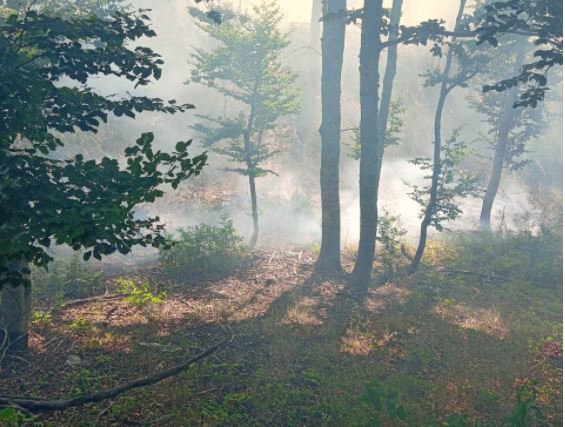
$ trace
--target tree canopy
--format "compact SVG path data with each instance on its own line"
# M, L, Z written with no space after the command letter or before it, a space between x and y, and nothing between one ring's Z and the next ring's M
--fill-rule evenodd
M46 266L51 259L49 248L52 243L68 245L76 250L85 249L85 260L92 256L98 259L114 252L127 253L133 245L163 245L162 227L155 218L141 220L134 217L134 207L143 202L151 202L162 195L162 183L177 186L179 182L200 171L206 160L205 154L191 158L187 150L191 141L177 143L175 152L169 153L153 149L153 135L145 132L125 153L125 164L107 157L100 160L86 159L81 155L62 160L55 159L53 155L63 145L62 134L78 131L95 132L110 114L134 118L139 112L152 111L172 114L190 109L193 105L140 96L107 97L97 94L89 85L89 78L96 75L114 76L132 81L136 87L160 78L163 61L152 49L132 44L142 37L155 37L146 12L116 12L109 17L90 15L86 18L50 15L27 8L19 14L4 8L0 28L0 108L2 112L0 123L0 197L3 207L0 213L0 239L4 243L0 249L0 284L22 282L22 271L15 271L9 267L14 261Z

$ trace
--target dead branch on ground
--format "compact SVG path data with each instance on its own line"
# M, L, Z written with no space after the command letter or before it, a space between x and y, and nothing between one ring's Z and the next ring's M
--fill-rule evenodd
M221 348L229 344L233 340L234 336L230 331L230 336L219 343L212 346L182 363L170 368L156 373L152 375L137 379L100 392L79 396L71 399L51 400L45 400L38 398L27 398L7 396L0 396L0 407L15 406L33 412L38 412L59 411L87 404L114 398L130 390L149 386L180 373L188 368L194 363L212 354Z

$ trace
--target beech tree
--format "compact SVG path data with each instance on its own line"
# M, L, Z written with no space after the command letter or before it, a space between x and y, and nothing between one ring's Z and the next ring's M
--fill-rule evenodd
M520 64L519 70L509 77L499 80L495 84L485 85L484 90L488 91L495 90L501 92L520 85L525 86L518 99L514 102L514 106L527 106L534 107L545 98L545 93L549 90L548 83L548 73L556 65L562 66L563 60L563 2L552 0L541 0L537 1L523 0L508 0L504 1L494 1L485 5L485 12L476 29L479 43L487 42L494 46L499 46L499 37L508 34L528 36L536 48L533 54L533 60L525 64Z
M220 144L214 151L243 166L225 169L248 177L254 231L250 241L251 248L256 245L259 234L259 216L256 186L256 179L270 173L276 173L264 167L264 162L281 152L282 148L278 140L265 138L265 133L276 127L278 119L284 116L297 113L300 108L298 91L294 84L297 75L281 62L281 55L289 44L288 35L277 28L282 17L275 1L263 1L252 8L252 14L224 11L221 25L216 23L194 10L193 14L199 19L200 27L220 45L210 51L198 48L193 56L192 80L216 90L223 95L235 101L241 112L233 117L198 116L205 121L192 127L201 134L204 145L209 146Z
M322 120L320 131L322 145L321 152L320 186L321 190L322 224L322 236L320 252L316 267L321 271L332 273L341 272L340 241L341 226L339 188L339 176L341 137L341 78L344 50L346 23L346 0L325 0L323 9L322 62L321 92L322 96Z
M429 196L420 227L420 237L414 258L410 266L410 271L417 271L425 249L428 236L428 228L438 216L440 205L438 202L441 198L440 196L442 175L442 126L443 110L448 96L451 91L469 79L466 75L464 81L460 78L454 80L451 75L451 71L457 46L455 36L448 47L443 70L438 76L429 76L427 84L440 83L439 95L434 118L434 150L431 183L429 189ZM455 31L461 29L466 0L460 0L459 7L455 21Z
M27 276L29 264L46 267L52 259L48 250L52 244L67 245L76 250L83 250L85 259L101 257L115 252L128 253L134 245L162 245L166 243L158 218L134 219L134 209L139 203L150 202L163 195L163 185L177 186L180 182L199 172L205 163L206 155L190 158L188 151L190 141L179 141L174 152L168 153L153 148L153 134L145 133L125 151L126 165L106 156L97 162L80 155L61 160L53 157L64 144L61 135L77 131L94 132L109 115L135 117L138 112L153 111L172 114L189 110L193 105L140 96L106 97L98 94L87 84L92 75L105 75L128 79L138 87L161 77L162 59L151 49L133 44L141 38L156 36L149 26L149 17L143 12L117 12L111 16L68 17L41 13L28 7L18 13L4 7L0 21L0 106L3 115L0 121L0 238L0 284L3 288L3 307L17 303L20 308L18 317L10 317L10 311L4 311L2 321L12 348L25 350L27 346L25 318L30 309L30 284Z
M370 19L377 20L368 27L366 31L374 31L376 26L376 32L379 36L372 47L366 46L371 42L367 33L364 48L363 37L360 56L361 66L361 122L357 138L359 150L354 150L354 155L358 155L361 160L360 171L360 188L361 226L358 253L353 274L353 287L362 292L366 292L372 272L377 236L377 205L380 177L385 147L396 143L398 133L402 125L402 105L391 101L397 64L397 51L400 38L400 22L402 11L402 0L394 0L390 10L383 9L382 4L375 10L370 10ZM379 80L378 65L383 48L387 49L387 59L379 105ZM387 42L381 42L380 37L382 31L387 37ZM361 18L364 26L367 18L364 11ZM369 74L369 69L373 65L373 78Z
M545 128L544 108L538 106L536 109L514 105L519 99L519 87L515 86L507 91L500 93L490 91L484 92L471 99L471 106L484 116L484 121L489 125L488 138L490 147L494 152L490 174L488 176L488 183L483 199L480 217L480 224L483 229L490 230L491 224L491 214L494 203L502 179L503 169L518 170L528 163L524 158L527 143L534 138L542 134ZM496 53L492 54L492 63L485 69L484 78L500 79L501 75L518 74L520 69L526 58L527 48L527 41L522 38L514 38L500 42Z
M358 249L352 280L352 287L357 291L366 292L372 273L377 234L377 197L379 153L381 152L380 145L385 143L381 136L378 123L379 111L379 61L382 48L381 43L381 25L383 14L382 0L365 0L362 15L361 43L360 52L360 101L361 109L360 132L360 174L359 178L360 198L360 233Z

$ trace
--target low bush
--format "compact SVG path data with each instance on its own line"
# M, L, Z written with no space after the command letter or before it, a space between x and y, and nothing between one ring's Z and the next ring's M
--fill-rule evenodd
M379 255L385 273L389 279L396 273L397 268L396 261L399 255L403 237L406 233L400 222L400 216L396 216L391 214L385 209L382 214L378 216L377 238L381 251Z
M460 267L471 270L494 274L552 289L560 290L562 284L563 270L562 233L560 228L541 228L536 235L528 231L508 231L504 233L494 234L489 233L467 234L462 233L454 236L455 257L451 260L447 259L445 262L456 268Z
M103 285L103 274L101 270L97 270L91 265L83 261L81 254L77 254L69 258L58 259L49 265L48 270L35 267L31 268L31 279L34 292L40 299L54 300L60 302L65 299L71 299L82 298L92 296L97 294L104 290Z
M164 302L166 296L163 292L155 293L148 282L144 282L139 284L132 279L118 278L116 281L117 289L118 293L124 294L126 295L124 299L130 304L139 308L145 307L149 305L160 304Z
M170 249L160 251L160 262L166 272L174 276L182 276L198 274L225 274L243 263L249 255L249 250L242 242L242 238L236 234L232 221L224 218L218 225L201 224L191 228L178 230L179 237L174 242Z

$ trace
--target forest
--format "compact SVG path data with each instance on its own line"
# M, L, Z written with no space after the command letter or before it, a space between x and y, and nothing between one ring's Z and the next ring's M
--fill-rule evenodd
M0 395L0 426L344 426L515 427L563 425L563 2L551 0L0 0Z

